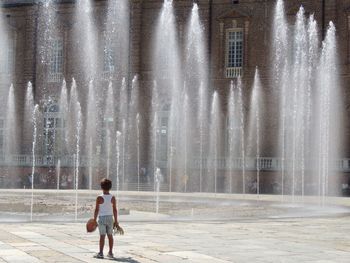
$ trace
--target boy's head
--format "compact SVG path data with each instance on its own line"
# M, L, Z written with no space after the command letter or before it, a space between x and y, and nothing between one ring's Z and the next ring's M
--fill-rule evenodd
M103 180L102 178L100 185L101 185L101 189L105 191L109 191L112 187L112 183L111 180L110 180L106 178L104 178Z

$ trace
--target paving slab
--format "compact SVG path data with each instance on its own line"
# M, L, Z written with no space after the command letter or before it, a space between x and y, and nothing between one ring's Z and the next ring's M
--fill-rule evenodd
M350 215L342 215L317 218L282 218L220 221L205 221L121 222L126 231L125 236L115 236L115 250L116 262L143 263L154 262L169 263L191 263L264 262L307 262L311 263L350 262L350 245L349 226ZM86 233L84 223L21 223L21 228L15 223L0 223L0 262L19 262L23 263L40 262L102 262L92 257L98 250L98 232Z

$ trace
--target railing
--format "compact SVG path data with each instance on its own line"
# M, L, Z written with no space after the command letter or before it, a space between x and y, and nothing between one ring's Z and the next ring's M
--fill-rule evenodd
M242 74L242 67L229 67L227 68L226 69L226 78L236 78L241 76Z
M39 155L35 155L35 166L42 167L47 167L56 166L59 160L61 165L61 166L68 167L73 167L75 164L75 156L57 156L47 155L43 156ZM0 166L12 166L27 167L33 165L33 159L32 155L12 155L8 156L0 156ZM81 156L79 159L79 166L86 167L90 165L90 159L86 156ZM100 160L102 162L104 161L97 158L93 158L91 162L91 166L98 166Z
M192 169L201 169L236 170L242 170L243 166L247 170L256 170L258 169L266 171L277 171L282 169L282 161L280 158L266 157L255 158L247 157L243 160L242 158L202 158L204 159L195 158L187 162L187 168ZM75 167L75 157L72 155L59 156L47 155L35 155L35 165L38 167L49 167L56 166L59 160L62 167ZM33 165L33 159L32 155L0 155L0 166L7 166L30 167ZM79 156L79 166L84 167L89 167L90 165L94 167L107 165L107 159L103 156L92 156L91 163L89 156ZM350 172L350 159L344 159L346 158L335 161L332 169L336 169L345 172ZM155 166L165 169L170 169L170 161L157 161ZM284 168L289 169L292 162L291 160L285 160ZM175 170L177 162L175 160L171 165Z
M155 187L154 183L140 183L140 184L133 182L135 183L130 183L130 182L129 183L121 184L120 189L120 190L131 191L155 191ZM167 183L161 183L159 188L160 192L168 192L169 190L169 184Z
M49 73L48 77L48 81L53 83L57 83L62 81L63 77L63 74L61 73Z
M102 74L102 79L105 80L110 80L113 76L114 72L106 71L105 70Z

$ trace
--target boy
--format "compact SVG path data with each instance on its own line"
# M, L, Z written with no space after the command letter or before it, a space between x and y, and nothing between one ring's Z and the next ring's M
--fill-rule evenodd
M107 257L110 258L114 258L113 253L113 230L114 226L119 227L119 224L117 219L117 215L116 198L112 195L109 192L112 186L112 182L108 179L104 178L100 183L103 194L98 196L96 200L96 206L94 214L94 219L97 225L96 219L98 215L99 217L98 225L100 234L99 247L99 252L94 256L97 258L104 258L103 252L106 233L109 241L109 251ZM114 222L112 221L114 216Z

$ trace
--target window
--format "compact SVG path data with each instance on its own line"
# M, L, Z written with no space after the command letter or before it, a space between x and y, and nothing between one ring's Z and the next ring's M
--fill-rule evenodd
M14 71L15 51L15 41L12 39L6 42L8 43L3 43L3 45L0 45L0 74L11 75L12 75L13 71Z
M64 121L61 116L59 110L59 106L56 104L50 104L45 107L44 120L44 151L45 155L53 155L61 153L64 149L60 148L64 143L64 125L65 127Z
M51 47L49 69L49 81L52 82L59 82L62 80L63 68L63 58L64 60L63 53L63 39L61 38L56 38L58 39L54 39L51 43Z
M103 71L107 73L113 73L115 70L115 53L111 46L109 45L110 46L106 46L104 52L104 58Z
M111 36L116 33L109 33L105 30L103 33L103 75L105 79L109 78L111 74L115 72L115 61L116 51L115 49L116 45L114 37Z
M229 78L233 78L238 77L241 75L243 64L243 30L241 29L228 29L226 37L227 41L226 48L226 77Z

